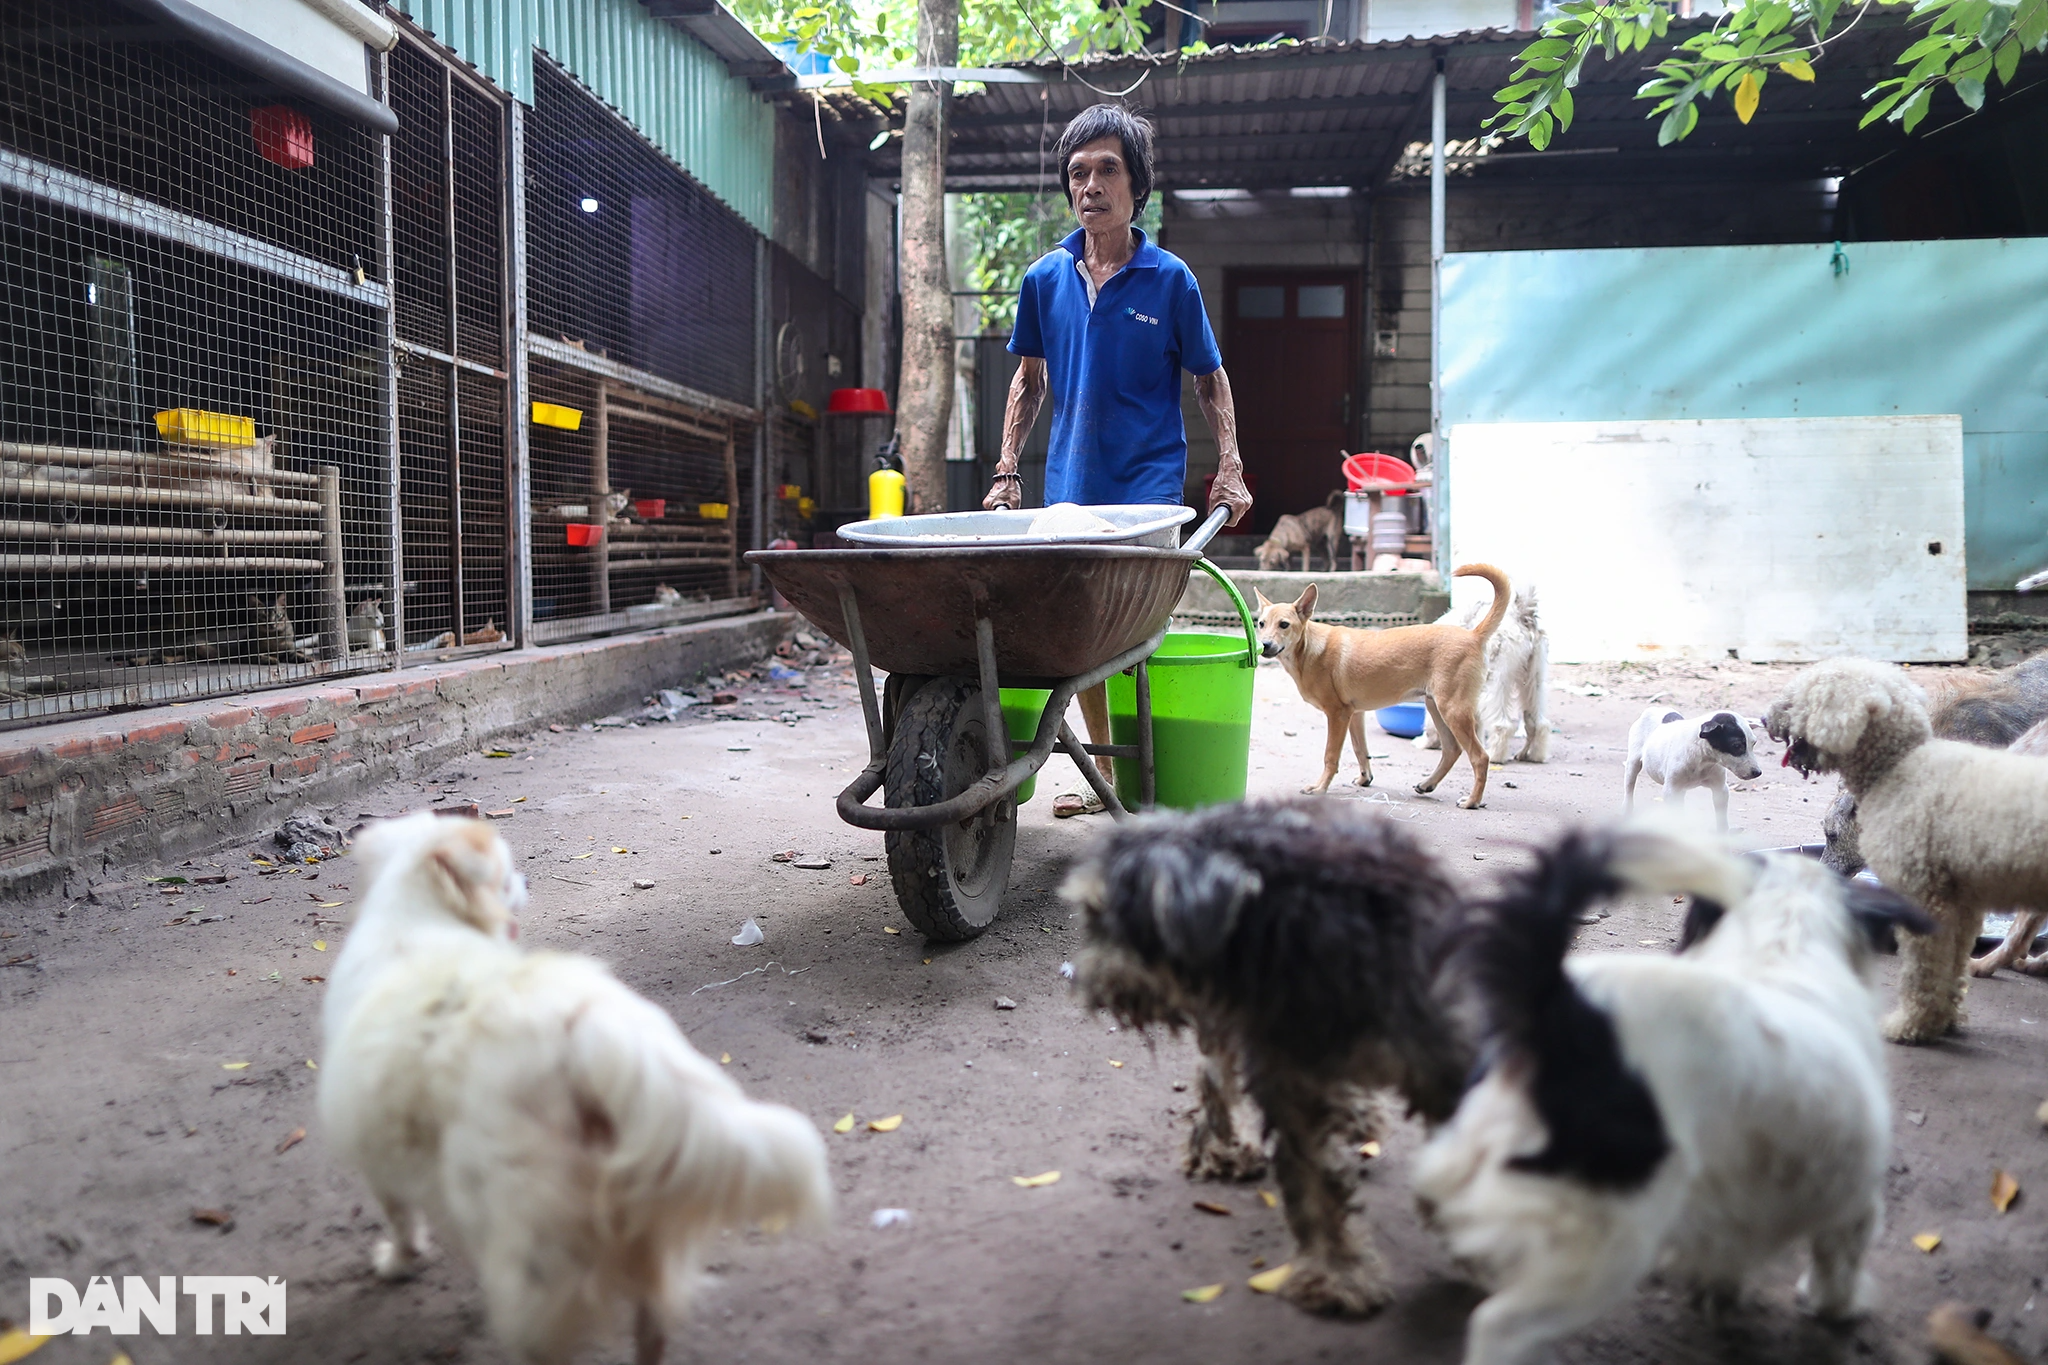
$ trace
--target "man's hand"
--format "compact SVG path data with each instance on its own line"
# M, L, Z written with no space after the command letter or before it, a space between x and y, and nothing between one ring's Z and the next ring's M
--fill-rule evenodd
M1020 475L1013 470L1005 471L999 466L997 473L993 476L991 487L982 504L984 510L1015 510L1022 507L1023 492Z
M1217 506L1229 505L1231 514L1227 525L1234 526L1252 509L1253 500L1244 482L1241 460L1232 460L1226 465L1220 466L1210 486L1208 510L1213 512Z
M1228 505L1231 510L1229 525L1236 526L1252 508L1252 498L1244 483L1242 461L1238 446L1234 403L1227 374L1221 367L1209 374L1195 377L1195 387L1198 403L1218 443L1219 461L1217 473L1211 485L1208 510L1213 511L1218 505Z

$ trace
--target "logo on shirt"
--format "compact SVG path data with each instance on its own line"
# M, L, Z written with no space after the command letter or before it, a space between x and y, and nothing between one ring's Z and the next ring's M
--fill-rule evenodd
M1125 311L1126 315L1140 322L1152 325L1160 325L1161 319L1151 316L1136 312L1135 309L1126 307Z

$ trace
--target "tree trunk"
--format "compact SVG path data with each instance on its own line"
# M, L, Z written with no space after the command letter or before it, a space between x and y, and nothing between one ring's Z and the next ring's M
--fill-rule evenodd
M903 335L897 426L913 512L940 512L947 509L946 442L954 400L955 364L953 302L945 248L944 163L950 82L920 80L911 86L906 109L902 153L902 215L900 259ZM957 66L959 0L920 0L917 36L918 67Z

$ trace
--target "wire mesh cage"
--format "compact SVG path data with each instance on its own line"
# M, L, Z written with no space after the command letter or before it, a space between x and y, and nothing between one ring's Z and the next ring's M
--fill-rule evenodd
M511 644L511 553L507 426L510 377L505 363L509 336L506 282L507 116L503 100L473 83L426 43L408 37L389 56L390 102L401 127L392 142L391 196L393 233L394 323L400 367L397 401L403 582L399 618L406 649L418 651Z
M374 135L320 109L293 104L237 68L101 0L10 0L0 35L0 249L8 264L6 307L0 318L0 724L227 691L389 663L389 637L352 611L350 586L382 584L389 571L379 144Z
M526 127L530 430L534 639L542 641L728 609L744 591L738 556L751 542L754 351L754 237L750 228L553 63L537 55L534 108Z

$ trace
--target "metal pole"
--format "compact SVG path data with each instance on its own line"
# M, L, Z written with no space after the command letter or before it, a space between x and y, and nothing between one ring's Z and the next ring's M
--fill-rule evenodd
M447 481L449 536L449 584L454 644L461 645L466 631L461 455L460 370L451 364L447 376ZM453 74L444 66L443 119L446 252L446 297L449 355L459 354L463 346L459 330L456 175L453 124Z
M509 101L507 225L508 291L510 377L506 401L509 472L509 510L511 549L512 638L518 647L530 644L533 622L533 528L531 510L530 405L525 210L524 105Z
M1446 188L1445 177L1446 107L1445 58L1438 54L1432 89L1431 126L1430 247L1430 300L1431 322L1430 369L1430 428L1432 436L1432 528L1434 555L1439 572L1447 576L1450 570L1448 523L1447 463L1444 443L1441 362L1442 265L1445 252Z
M608 614L611 610L609 580L610 493L609 462L609 383L600 379L597 386L597 400L591 474L593 491L590 501L590 512L601 529L593 558L594 570L594 591L597 601L596 609L599 614Z
M767 238L757 235L755 245L755 363L754 405L758 414L752 441L753 493L751 548L762 549L768 542L765 525L768 502L766 494L768 421L766 402L766 376L768 269ZM757 565L751 568L751 592L758 597L763 589L762 569Z
M389 578L387 597L389 668L396 669L404 665L405 624L401 447L398 395L398 355L396 330L395 233L393 214L393 162L392 137L381 137L381 234L382 272L386 295L383 371L387 424L387 522ZM379 86L387 105L390 98L390 60L388 51L378 55Z
M330 464L318 465L320 521L325 562L323 590L325 622L322 634L327 637L327 659L344 662L348 655L348 611L345 594L343 542L339 466Z

